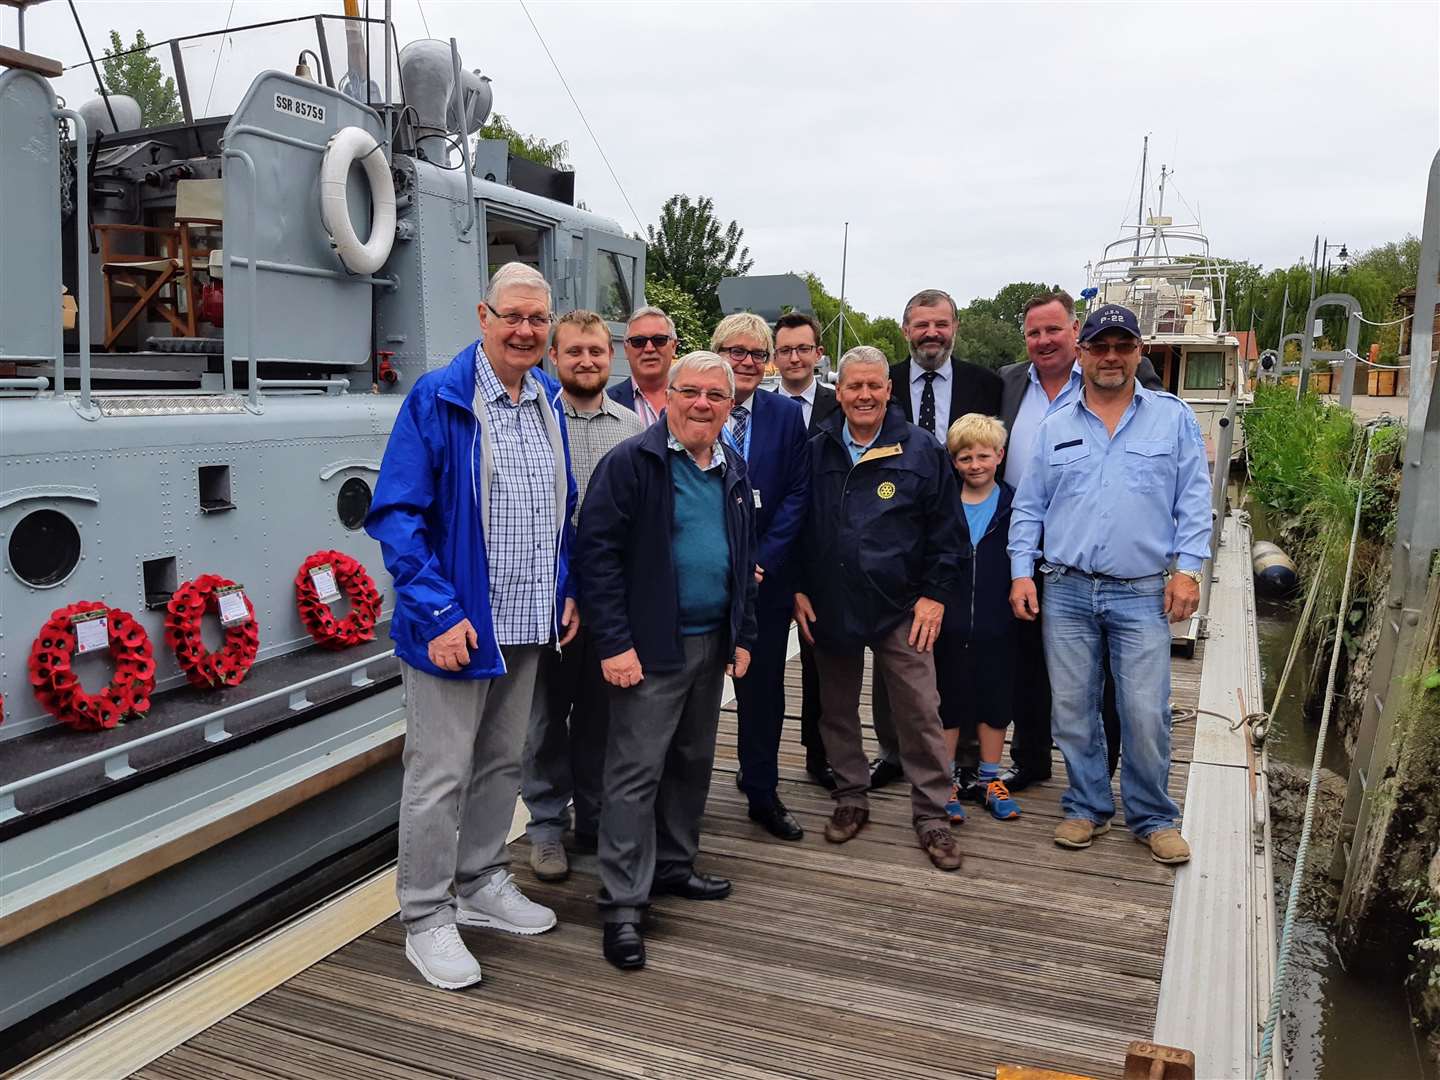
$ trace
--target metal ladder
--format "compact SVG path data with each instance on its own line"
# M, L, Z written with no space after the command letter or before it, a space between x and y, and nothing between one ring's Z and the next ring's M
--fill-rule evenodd
M1397 715L1405 706L1408 690L1404 682L1413 655L1440 545L1440 379L1435 378L1430 361L1435 307L1440 298L1440 156L1437 152L1430 167L1424 216L1412 340L1407 434L1390 585L1382 631L1358 735L1331 873L1333 878L1343 881L1337 915L1342 922L1349 914L1356 897L1357 874L1373 823L1375 799L1368 797L1373 784L1393 762L1393 736Z

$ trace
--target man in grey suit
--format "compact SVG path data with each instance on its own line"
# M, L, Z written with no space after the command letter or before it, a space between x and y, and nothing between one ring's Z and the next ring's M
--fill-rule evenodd
M1000 415L1009 436L999 475L1017 490L1034 453L1035 436L1043 417L1077 393L1082 380L1077 359L1079 322L1072 297L1062 289L1033 296L1022 309L1024 339L1029 359L1000 369L1001 389ZM1012 792L1051 777L1050 690L1038 620L1019 624L1021 643L1015 717L1011 751L1012 765L1001 777ZM1106 665L1102 711L1108 750L1108 764L1112 776L1119 762L1120 734L1114 682ZM1148 389L1163 389L1150 361L1142 356L1136 380Z

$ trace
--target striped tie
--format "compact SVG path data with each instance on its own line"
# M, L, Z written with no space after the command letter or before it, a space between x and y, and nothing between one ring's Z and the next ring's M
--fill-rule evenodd
M736 446L743 456L748 456L748 449L747 440L749 411L747 407L737 405L732 409L733 427L732 434Z

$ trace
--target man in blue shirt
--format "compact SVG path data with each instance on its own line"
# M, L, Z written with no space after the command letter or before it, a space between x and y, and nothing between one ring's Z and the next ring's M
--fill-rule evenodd
M1127 826L1160 863L1188 862L1190 850L1174 824L1179 810L1166 792L1170 758L1170 623L1188 618L1197 607L1201 567L1209 554L1210 490L1202 435L1190 409L1176 397L1137 385L1140 336L1134 313L1118 305L1104 305L1090 314L1079 334L1083 383L1080 394L1044 417L1013 508L1009 547L1012 579L1011 604L1017 618L1031 622L1041 613L1033 576L1037 561L1045 579L1042 629L1053 700L1052 731L1065 759L1070 783L1061 801L1065 819L1055 831L1057 845L1082 849L1107 830L1114 809L1099 713L1102 685L1101 649L1106 647L1116 676L1123 756L1121 787Z

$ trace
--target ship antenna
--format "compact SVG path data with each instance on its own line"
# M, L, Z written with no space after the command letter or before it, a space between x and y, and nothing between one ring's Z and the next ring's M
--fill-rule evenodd
M91 67L97 82L97 90L103 99L112 127L116 131L120 130L110 102L110 98L102 79L81 20L76 9L74 0L68 0L71 13L78 30Z
M1140 257L1143 205L1144 207L1144 192L1146 181L1146 172L1148 157L1148 133L1144 138L1142 150L1142 158L1139 197L1137 204L1136 226L1137 230L1135 245L1135 258Z

